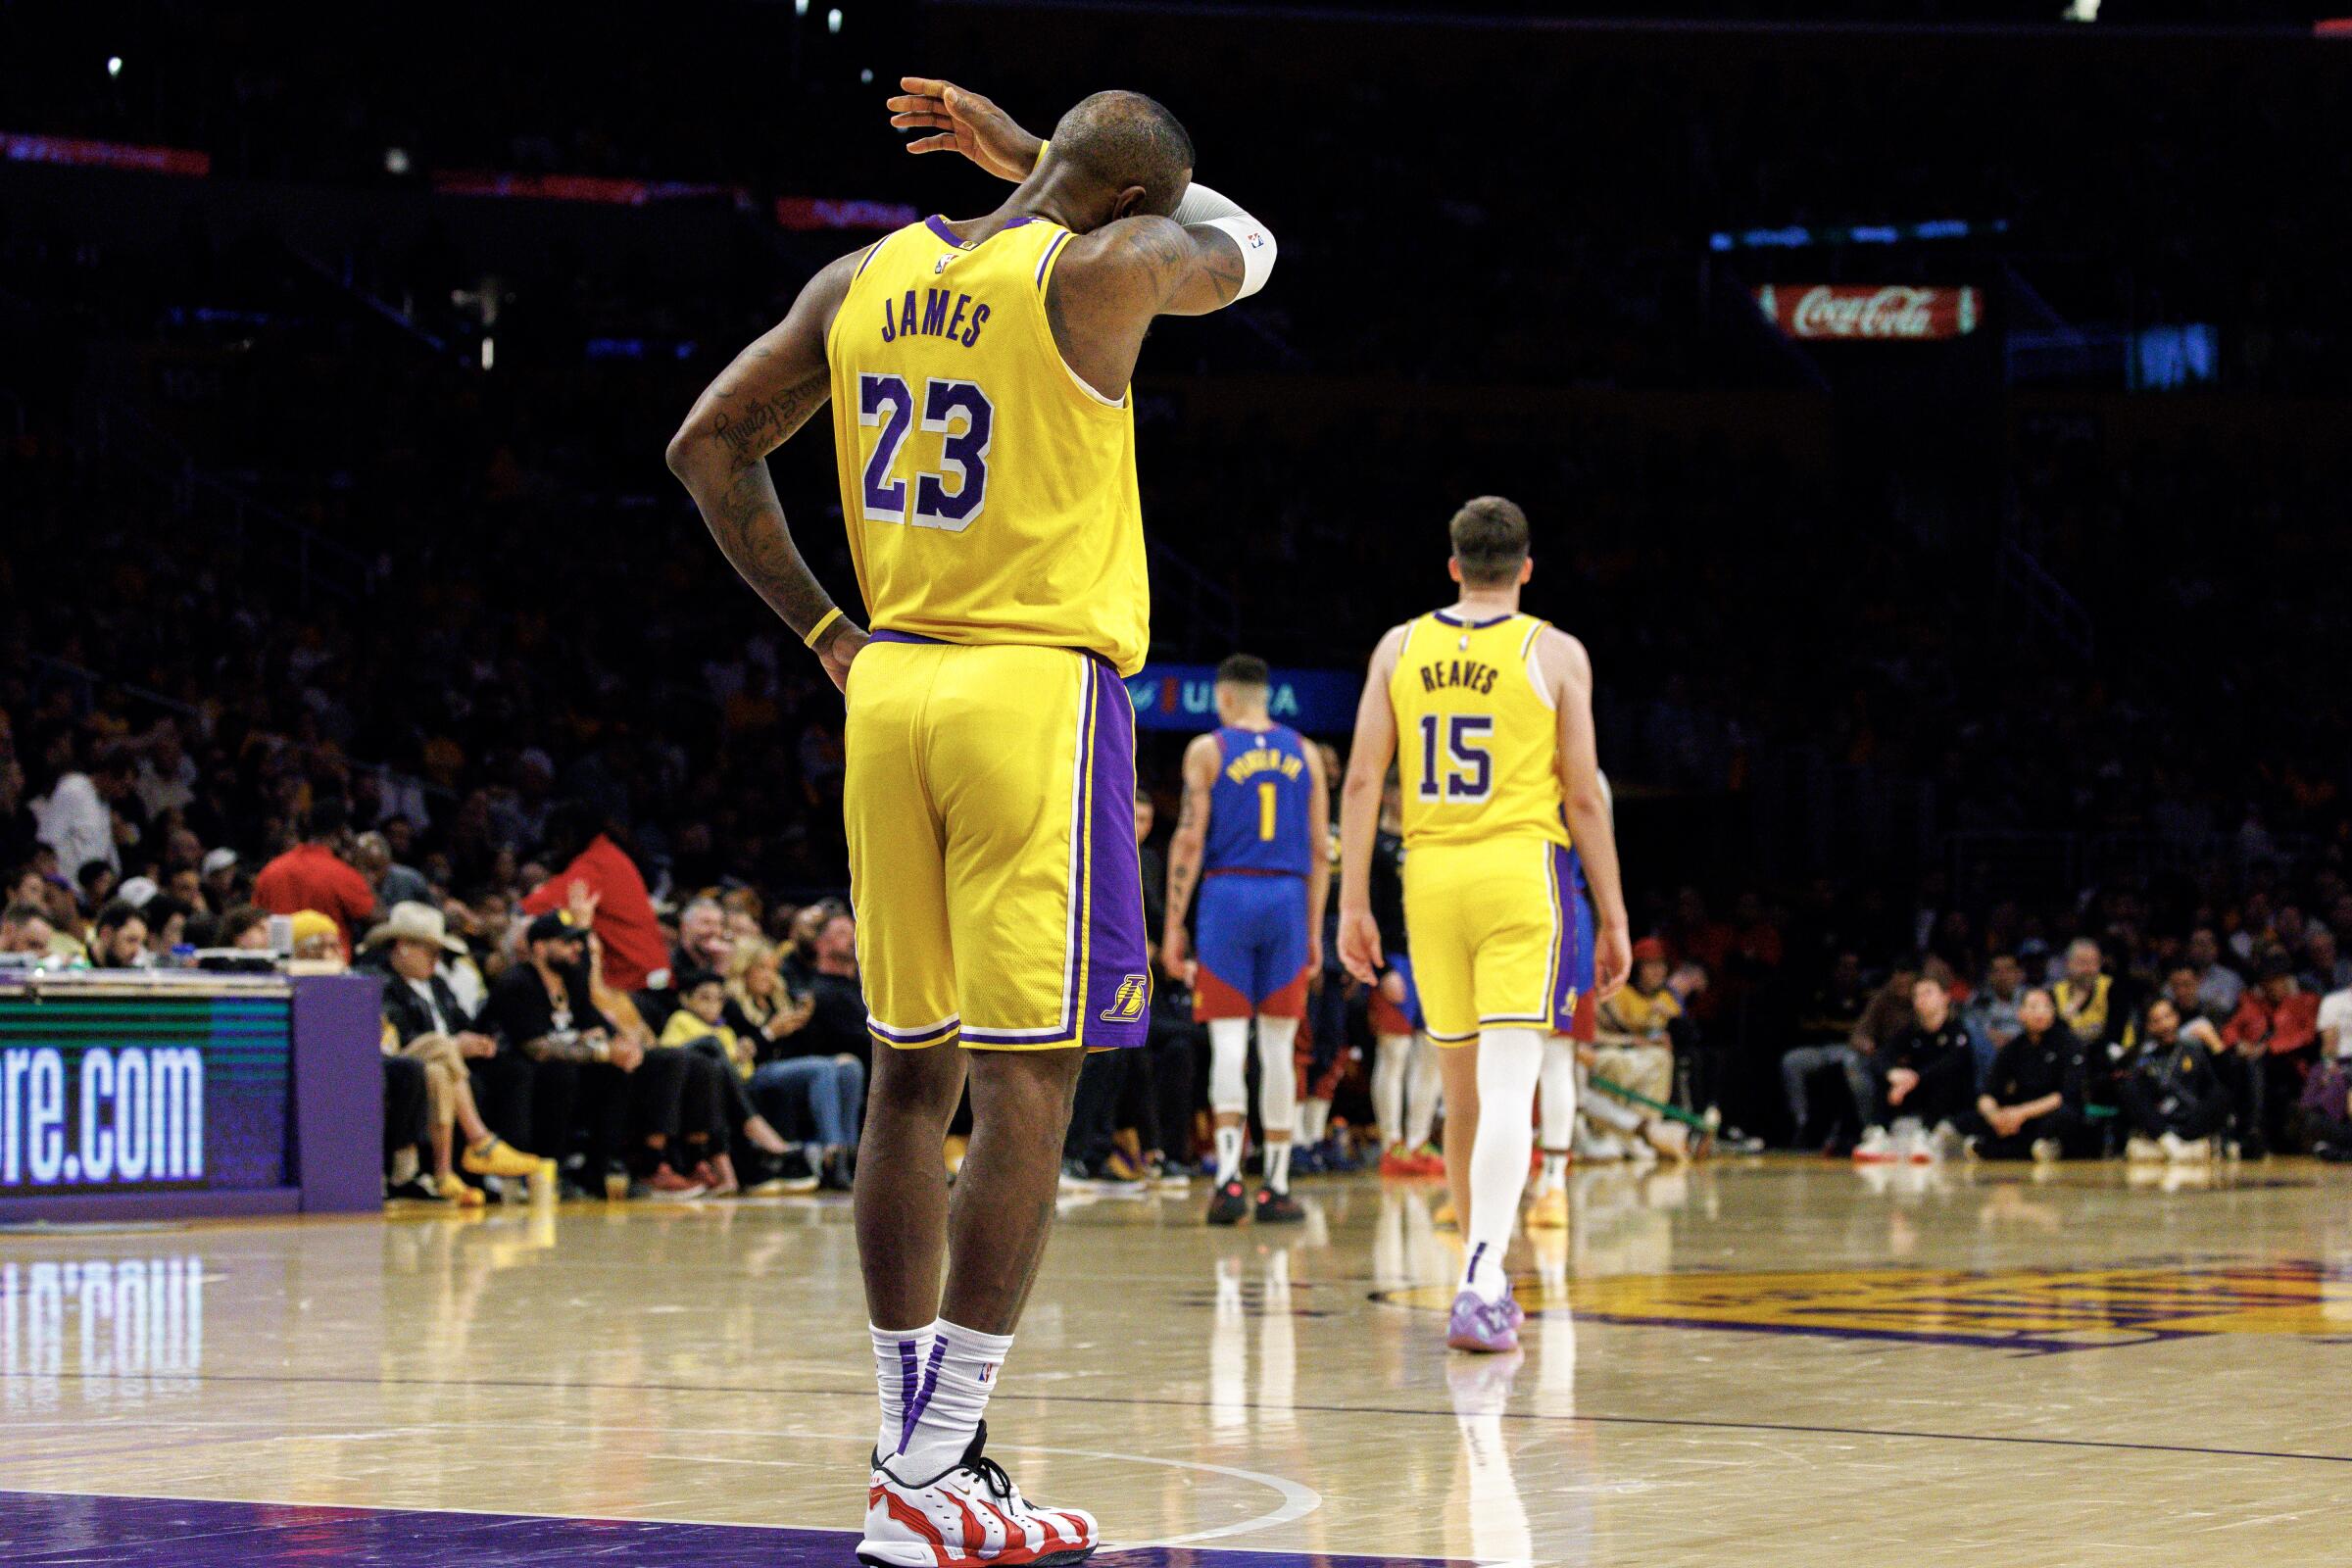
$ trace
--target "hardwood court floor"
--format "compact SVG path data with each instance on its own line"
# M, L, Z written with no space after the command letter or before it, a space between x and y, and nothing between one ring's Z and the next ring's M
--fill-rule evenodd
M1458 1250L1430 1227L1436 1189L1354 1178L1303 1183L1312 1222L1288 1232L1203 1230L1194 1196L1070 1201L992 1415L993 1448L1033 1494L1097 1510L1121 1565L1458 1560L1576 1565L1806 1564L2342 1563L2352 1488L2352 1180L2297 1161L2170 1176L2108 1166L1873 1172L1773 1158L1662 1175L1579 1171L1573 1231L1514 1254L1531 1319L1522 1355L1495 1361L1446 1353L1440 1335ZM839 1200L781 1200L0 1235L0 1563L848 1564L873 1431L869 1362L847 1210Z

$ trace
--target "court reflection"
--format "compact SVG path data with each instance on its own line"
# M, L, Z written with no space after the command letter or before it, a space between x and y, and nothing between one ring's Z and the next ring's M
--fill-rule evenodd
M130 1401L160 1390L187 1390L203 1366L206 1278L203 1260L194 1254L176 1253L0 1262L0 1406L12 1410L53 1408L69 1376L80 1397Z

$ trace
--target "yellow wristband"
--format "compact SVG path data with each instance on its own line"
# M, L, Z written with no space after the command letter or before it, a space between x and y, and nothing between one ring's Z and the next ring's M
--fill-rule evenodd
M804 637L805 645L813 651L817 649L820 640L836 621L844 617L844 612L840 608L836 607L827 612Z

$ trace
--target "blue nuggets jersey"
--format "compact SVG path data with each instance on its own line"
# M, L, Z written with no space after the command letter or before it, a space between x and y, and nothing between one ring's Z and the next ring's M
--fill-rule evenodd
M1216 732L1221 763L1211 793L1209 823L1203 860L1203 873L1236 870L1307 875L1324 856L1326 847L1311 842L1307 803L1312 782L1301 735L1277 723L1263 732L1227 726Z

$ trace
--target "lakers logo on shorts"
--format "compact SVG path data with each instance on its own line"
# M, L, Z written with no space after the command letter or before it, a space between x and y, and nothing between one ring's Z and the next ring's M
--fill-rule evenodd
M1099 1014L1101 1020L1107 1022L1134 1022L1143 1016L1150 1000L1149 976L1145 974L1129 974L1123 978L1109 1005Z

